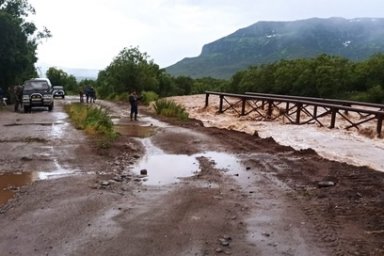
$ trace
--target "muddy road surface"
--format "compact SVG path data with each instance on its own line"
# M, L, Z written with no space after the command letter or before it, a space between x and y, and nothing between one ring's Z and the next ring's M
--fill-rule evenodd
M297 151L277 144L273 140L222 129L203 127L197 119L186 122L156 118L142 108L137 122L129 121L127 107L103 102L103 106L108 108L120 134L119 140L108 149L101 149L94 141L72 126L62 107L71 100L56 100L53 112L37 111L26 114L4 109L0 112L0 200L0 251L2 255L240 255L384 255L384 174L365 167L356 167L323 159L311 150Z

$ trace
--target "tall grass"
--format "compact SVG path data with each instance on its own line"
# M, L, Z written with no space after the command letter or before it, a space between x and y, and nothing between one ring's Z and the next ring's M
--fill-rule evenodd
M184 107L178 104L171 100L164 99L160 99L154 102L154 109L156 113L156 114L168 117L175 117L181 120L187 120L188 118L188 113L186 112Z
M103 147L107 147L117 138L117 134L114 129L113 124L106 110L102 109L103 108L93 106L76 103L72 104L65 105L65 109L72 121L76 128L83 130L88 134L93 135L100 139L99 142L99 146Z

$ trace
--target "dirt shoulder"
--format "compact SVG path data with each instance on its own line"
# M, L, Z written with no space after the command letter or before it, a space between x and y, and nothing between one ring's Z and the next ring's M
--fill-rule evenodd
M178 182L161 186L146 186L145 178L132 171L136 163L150 154L144 147L140 138L123 135L109 151L96 149L93 143L79 131L72 128L58 106L51 116L37 112L30 115L1 112L0 127L2 134L1 151L2 174L12 171L29 172L37 168L48 170L58 164L68 170L76 170L74 175L39 181L23 187L16 193L16 197L1 208L0 221L0 250L7 255L253 255L382 255L384 251L384 204L383 173L361 167L355 167L323 159L310 150L299 152L278 144L271 140L218 128L204 128L198 120L183 122L162 118L168 125L160 128L148 139L157 147L170 154L188 156L201 153L197 160L200 171L191 177L182 178ZM212 159L203 154L210 151L221 152L236 156L242 166L235 170L224 170ZM125 106L110 106L115 117L126 118ZM23 131L29 126L31 134L21 136L8 125L13 124ZM58 123L60 133L47 137L46 133L54 129L52 123ZM143 121L133 124L138 128L153 125ZM172 162L163 164L172 168ZM143 112L142 117L152 114ZM51 125L36 125L49 122Z

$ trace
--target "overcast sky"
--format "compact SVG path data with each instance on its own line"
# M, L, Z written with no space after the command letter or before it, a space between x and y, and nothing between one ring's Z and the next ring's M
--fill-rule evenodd
M164 68L177 62L185 57L194 57L199 55L204 44L209 43L232 33L241 28L246 27L260 21L288 21L315 17L322 18L336 17L353 18L367 17L380 18L384 16L384 0L379 0L28 0L35 9L37 14L33 16L34 23L41 29L44 25L52 32L52 38L43 41L38 48L38 65L73 68L105 69L124 47L139 47L140 52L146 52L154 62Z

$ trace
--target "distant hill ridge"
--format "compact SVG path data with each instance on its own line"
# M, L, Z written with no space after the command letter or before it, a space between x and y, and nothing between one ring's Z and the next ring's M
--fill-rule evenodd
M376 53L384 52L384 18L358 18L354 19L334 18L323 19L317 18L285 22L269 21L260 21L248 27L240 29L225 37L203 46L202 52L198 57L186 58L166 68L167 72L175 76L182 75L190 76L194 78L210 76L217 78L229 78L236 72L247 68L251 65L272 63L284 59L308 58L317 56L322 53L345 57L352 60L364 60Z

